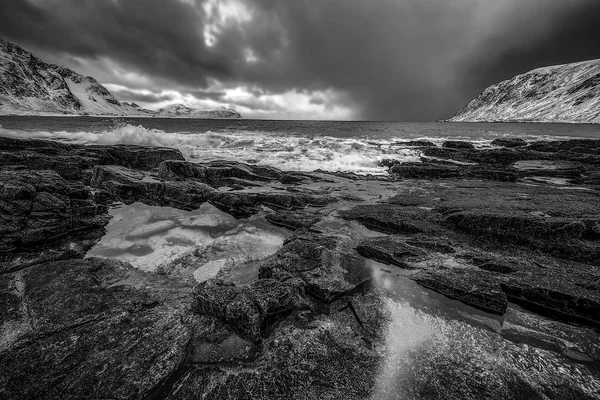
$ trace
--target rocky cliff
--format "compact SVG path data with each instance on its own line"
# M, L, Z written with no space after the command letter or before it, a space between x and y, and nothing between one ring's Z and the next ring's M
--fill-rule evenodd
M83 76L74 71L64 67L46 63L25 50L0 38L0 115L95 115L181 117L192 118L242 118L235 111L222 108L214 110L198 110L180 105L170 106L158 112L141 108L135 103L120 102L114 95L92 77Z
M508 122L521 122L600 123L600 60L592 60L583 62L536 69L489 87L454 116L450 121L457 122L491 122L495 121Z

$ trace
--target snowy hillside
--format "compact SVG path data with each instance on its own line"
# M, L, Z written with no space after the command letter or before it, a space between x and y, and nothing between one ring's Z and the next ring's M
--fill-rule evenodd
M163 117L168 118L172 117L185 118L214 119L231 119L242 118L240 114L233 110L225 108L219 108L211 110L201 110L188 107L182 104L174 104L158 110L156 117Z
M28 52L15 45L0 39L0 114L18 114L22 115L57 114L104 115L150 115L152 112L121 103L103 86L93 78L83 76L69 69L55 65L45 63Z
M537 69L489 87L481 94L453 117L450 121L459 122L498 121L563 122L572 123L600 123L600 60L589 61Z
M80 115L127 116L203 118L242 118L236 111L223 108L212 110L198 110L181 105L174 105L158 111L147 110L134 103L121 102L92 77L85 77L67 68L46 63L19 47L0 38L0 115Z

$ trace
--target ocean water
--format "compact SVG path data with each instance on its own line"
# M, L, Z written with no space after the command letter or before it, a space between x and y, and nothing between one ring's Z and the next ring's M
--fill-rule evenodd
M584 124L462 123L431 122L427 123L393 122L294 121L240 120L209 120L138 118L50 117L0 117L0 136L44 138L73 141L80 143L113 144L131 144L172 147L180 150L188 160L199 162L218 160L229 160L261 165L269 165L285 170L310 172L316 170L352 172L359 174L386 174L386 169L378 165L380 160L390 158L405 161L419 161L419 152L398 142L407 140L424 139L440 144L447 139L472 141L479 147L489 146L492 140L501 137L519 137L529 141L577 138L600 138L600 126Z

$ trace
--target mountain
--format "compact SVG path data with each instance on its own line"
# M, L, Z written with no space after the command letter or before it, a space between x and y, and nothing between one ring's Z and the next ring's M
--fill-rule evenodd
M197 110L180 105L170 106L157 112L145 109L134 103L121 102L92 77L85 77L67 68L46 63L19 47L0 38L0 115L53 115L60 114L71 115L173 117L200 118L242 118L236 111L222 108L214 110Z
M450 121L457 122L477 122L482 121L515 122L600 123L600 60L588 61L536 69L489 87L454 116Z
M208 110L204 110L191 108L182 104L174 104L163 108L159 109L156 115L158 117L170 118L174 117L181 118L215 119L221 119L225 118L232 119L238 119L243 117L234 110L221 107L216 109Z
M151 111L135 108L128 104L121 103L103 86L93 78L83 76L67 68L51 64L47 64L30 53L15 45L0 39L0 114L12 114L29 115L52 114L111 115L150 115Z

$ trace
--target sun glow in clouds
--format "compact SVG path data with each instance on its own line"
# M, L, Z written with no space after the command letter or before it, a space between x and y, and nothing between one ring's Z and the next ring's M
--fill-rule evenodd
M202 7L206 17L203 31L204 41L207 47L213 47L217 42L219 36L223 30L232 25L242 25L253 20L252 11L246 5L236 0L209 0L202 4Z

